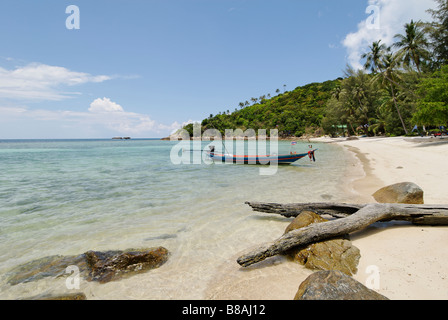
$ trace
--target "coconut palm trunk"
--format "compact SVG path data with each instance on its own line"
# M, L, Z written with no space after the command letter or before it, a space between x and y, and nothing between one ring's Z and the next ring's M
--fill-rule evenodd
M395 107L401 122L406 135L408 134L408 131L405 124L398 106L397 100L395 95L395 91L393 87L393 83L391 82L390 81L391 92Z

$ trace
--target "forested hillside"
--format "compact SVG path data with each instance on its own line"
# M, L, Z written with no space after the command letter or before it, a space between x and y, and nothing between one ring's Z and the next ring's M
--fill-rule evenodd
M256 131L260 129L278 129L280 137L327 134L332 135L397 135L422 133L426 130L439 130L448 125L448 0L435 0L439 7L435 10L428 10L432 15L433 21L425 22L412 20L403 26L403 32L395 36L395 42L388 47L380 38L370 46L368 51L360 57L364 62L364 70L355 70L347 66L342 78L321 83L312 83L281 94L278 88L273 98L268 94L239 103L235 111L226 110L216 115L212 114L202 121L202 131L209 129L217 129L223 134L226 129L252 129ZM193 135L193 123L183 128Z
M258 99L252 98L253 105L248 105L248 103L240 103L239 108L233 111L225 111L217 115L211 115L202 121L202 130L217 129L223 134L226 129L234 129L238 128L243 130L250 129L257 131L260 129L278 129L281 136L301 136L307 132L312 134L321 127L321 123L325 113L326 105L335 89L339 84L339 80L315 83L300 87L292 91L282 93L274 97L270 98L263 96ZM192 132L192 126L191 124L185 128Z

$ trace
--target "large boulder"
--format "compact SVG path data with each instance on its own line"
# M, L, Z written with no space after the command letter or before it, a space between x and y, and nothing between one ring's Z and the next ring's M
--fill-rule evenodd
M391 185L383 188L374 193L373 196L378 203L391 203L414 204L423 204L424 200L423 198L424 194L423 190L417 185L411 182L404 182Z
M389 300L388 298L368 288L351 277L339 271L320 271L314 273L301 283L295 296L294 300Z
M359 263L360 255L360 250L351 243L348 239L338 238L330 240L315 243L305 247L296 248L289 251L288 254L305 267L314 270L338 270L348 275L352 275L357 273L357 267ZM304 211L293 220L290 225L286 228L285 233L287 233L293 230L305 227L314 223L322 223L328 221L315 213L310 211Z

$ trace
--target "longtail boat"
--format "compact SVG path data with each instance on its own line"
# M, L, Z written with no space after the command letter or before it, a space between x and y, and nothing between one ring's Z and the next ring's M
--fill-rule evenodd
M315 151L319 149L310 150L309 152L300 154L294 153L287 154L281 155L241 155L225 154L215 153L214 148L207 152L209 156L212 160L221 162L230 163L242 164L263 165L271 165L274 163L281 165L289 165L305 157L309 157L311 161L315 161Z

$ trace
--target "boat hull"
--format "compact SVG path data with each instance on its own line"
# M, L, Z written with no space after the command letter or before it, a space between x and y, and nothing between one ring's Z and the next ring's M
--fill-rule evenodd
M276 163L279 165L289 165L303 158L308 156L312 156L311 159L315 160L314 155L314 150L308 153L300 154L279 155L277 156L274 155L270 156L252 156L248 155L243 156L239 156L227 154L209 153L210 158L215 161L220 162L240 164L265 165L271 165Z

